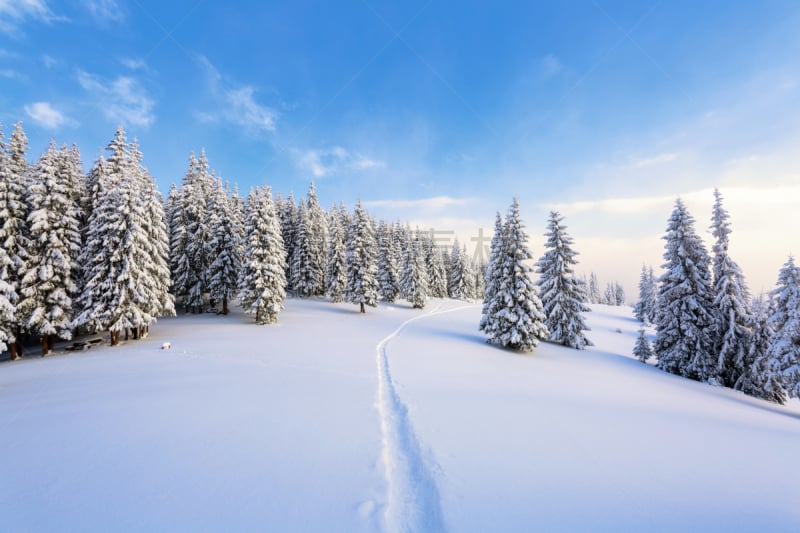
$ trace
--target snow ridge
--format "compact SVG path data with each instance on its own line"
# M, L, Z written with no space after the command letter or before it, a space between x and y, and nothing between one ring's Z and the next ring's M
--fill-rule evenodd
M436 315L457 311L472 306L463 306L439 312L439 306L431 312L407 320L377 345L378 393L378 409L381 423L382 443L382 456L388 488L384 516L386 530L393 532L422 531L445 531L439 495L434 474L427 463L421 447L408 416L408 410L396 390L392 379L387 351L388 344L412 322Z

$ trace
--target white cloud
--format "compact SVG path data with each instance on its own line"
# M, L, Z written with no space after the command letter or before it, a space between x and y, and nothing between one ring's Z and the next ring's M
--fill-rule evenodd
M26 76L16 71L9 69L0 69L0 77L11 79L25 79Z
M455 198L447 196L435 196L437 197L422 198L410 200L404 199L393 199L365 201L364 205L371 208L406 209L439 210L451 207L462 207L473 203L477 200L473 198Z
M90 0L84 4L86 8L94 19L100 23L121 22L126 18L126 11L114 0Z
M654 156L643 158L634 159L631 163L631 167L638 169L646 168L665 164L677 160L681 155L675 152L665 153Z
M21 24L28 20L33 20L49 24L56 21L66 20L65 18L54 14L47 4L46 0L0 0L0 32L4 32L14 34L18 32Z
M153 123L156 117L153 111L155 103L138 80L128 76L120 76L112 80L106 80L83 71L78 71L77 78L79 83L89 94L106 117L113 122L146 127Z
M258 103L256 99L256 89L250 85L241 85L225 78L205 56L197 55L196 59L206 73L211 92L217 101L218 109L198 112L197 117L204 122L218 122L222 121L242 127L251 133L268 132L274 132L279 114L274 108Z
M144 59L136 58L120 58L120 63L127 68L131 70L147 70L147 65Z
M316 179L336 174L345 170L366 170L385 167L384 162L368 158L359 153L353 153L339 146L333 146L325 149L291 150L294 156L295 164L300 168L311 173Z
M45 67L49 69L54 67L59 64L59 61L53 57L47 54L43 54L41 57L42 63L43 63Z
M554 76L562 72L565 68L559 58L552 54L548 54L543 58L541 63L543 75L547 78Z
M42 127L49 129L56 129L63 125L75 125L74 121L66 116L61 112L52 107L50 103L46 102L36 102L29 105L24 106L24 110L29 117Z

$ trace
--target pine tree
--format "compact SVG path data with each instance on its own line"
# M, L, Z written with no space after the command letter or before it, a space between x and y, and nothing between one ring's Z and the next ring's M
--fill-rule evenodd
M490 257L484 275L484 288L482 314L481 320L479 324L479 330L484 331L488 317L489 309L495 298L500 281L501 269L500 265L502 248L503 226L503 222L500 213L496 212L494 232L490 245Z
M245 222L245 247L244 260L240 271L239 292L239 300L245 312L255 314L256 324L276 323L283 307L286 283L285 272L285 253L281 231L280 219L273 204L269 187L252 190L248 197Z
M460 257L463 285L464 285L464 294L463 298L466 300L471 300L477 297L477 287L476 280L477 276L476 271L476 266L473 260L468 254L465 246L462 246Z
M424 253L418 231L417 236L408 244L404 252L402 273L401 280L401 291L403 298L410 302L414 308L422 309L425 305L427 296L427 275L425 270L424 257Z
M654 276L652 267L648 267L643 264L640 276L639 287L639 298L634 307L634 313L636 317L640 322L649 323L654 323L658 304L657 301L657 287Z
M657 335L654 349L659 361L658 366L665 371L701 381L714 381L716 373L716 362L713 349L713 299L709 268L709 259L706 249L694 229L694 219L688 212L682 201L678 199L668 222L663 267L666 271L660 279L659 301L661 306L656 325Z
M644 363L651 357L653 356L653 350L648 340L645 335L645 330L641 328L638 333L637 341L634 347L633 354L638 360Z
M749 314L751 321L749 328L750 331L744 363L745 370L734 385L735 389L749 395L784 405L788 398L776 362L770 359L769 349L772 339L773 333L769 323L769 305L760 298L753 300Z
M308 279L312 282L308 288L310 295L320 296L325 294L325 287L324 280L327 249L328 227L325 213L318 201L316 194L314 183L310 182L306 203L308 222L309 257L308 268L310 272Z
M107 148L110 153L107 161L100 157L94 166L97 180L86 231L86 241L79 258L85 269L85 285L77 300L78 315L73 323L93 331L109 330L111 345L118 345L123 332L127 340L129 332L136 339L146 335L149 327L159 316L174 315L174 302L169 292L168 239L162 199L153 179L142 163L142 156L135 141L129 145L125 138L124 130L120 127Z
M485 309L485 318L481 322L481 328L487 336L489 342L517 350L528 351L537 346L540 339L547 339L549 333L544 323L545 317L535 286L529 277L530 268L526 262L532 257L527 245L528 238L519 214L519 205L516 197L508 212L503 229L499 253L493 269L496 281L494 298Z
M393 230L382 220L378 227L377 237L378 249L378 270L379 296L383 301L394 302L400 293L400 281L397 262L399 258L398 242L393 236Z
M469 298L469 283L467 278L468 274L465 270L467 270L466 252L461 247L458 239L455 239L449 258L448 273L448 295L450 298L463 300Z
M328 223L329 233L329 244L327 252L326 270L325 281L326 293L332 302L337 303L343 301L346 282L345 249L345 227L340 211L335 204L331 209Z
M716 333L715 351L717 359L717 372L722 383L732 388L745 371L745 359L747 354L750 318L749 313L749 293L741 270L728 254L730 228L729 215L722 205L722 196L716 188L714 192L715 201L713 209L711 231L716 240L713 246L714 313L716 321L715 327Z
M0 248L3 248L10 262L5 269L4 281L11 286L6 295L13 299L9 302L16 307L21 296L21 282L29 266L29 259L26 251L29 245L27 220L29 208L26 202L26 192L28 188L28 165L26 160L27 142L21 123L17 123L7 145L0 146ZM17 313L14 319L14 323L10 324L9 349L12 360L22 355L22 346L21 339L24 325L21 316Z
M780 271L776 287L771 293L773 311L769 319L769 324L774 332L768 351L768 357L771 362L773 372L778 376L789 396L796 398L800 396L800 267L795 265L793 257L791 255Z
M21 281L18 311L26 330L41 337L43 356L53 349L56 336L69 340L72 335L71 327L73 299L78 289L74 277L77 267L72 259L80 249L79 206L72 198L69 181L58 174L58 154L53 141L50 146L31 170L26 201L31 210L27 220L29 229L29 245L26 251L31 266Z
M601 296L599 283L596 275L593 271L590 275L589 286L589 303L593 304L597 304L601 303L602 296Z
M189 174L192 183L184 210L186 221L187 240L186 253L191 271L191 283L188 287L186 304L197 312L203 308L205 295L208 291L208 280L209 268L214 259L211 249L211 228L209 224L209 216L211 212L209 204L215 179L209 170L209 164L203 149L196 166Z
M291 191L288 198L277 201L278 214L280 219L281 231L284 244L286 257L285 256L286 270L285 275L288 284L286 288L290 290L294 289L291 277L291 260L295 252L296 238L298 219L298 208L295 202L294 196Z
M240 252L240 242L243 238L238 220L240 216L239 211L240 207L235 199L230 197L220 181L218 181L212 196L210 207L212 215L210 220L212 253L215 257L209 269L209 292L212 299L221 301L222 305L221 313L226 316L229 312L229 301L235 297L237 291L239 271L242 259Z
M360 313L366 313L365 305L373 307L377 306L378 290L376 256L376 244L372 224L368 215L359 200L356 206L348 231L346 246L346 269L347 281L345 291L345 301L360 305Z
M432 236L428 236L422 240L425 256L425 262L428 279L428 284L429 296L437 298L447 298L447 271L440 252L433 239Z
M315 267L313 237L313 230L306 204L301 201L298 209L294 251L290 259L290 267L291 285L298 296L305 298L315 294L318 281L315 277L318 273Z
M0 247L0 354L7 349L9 343L13 343L16 339L15 334L16 322L16 309L14 304L17 300L17 295L12 285L7 282L9 268L12 263L7 253L4 248ZM16 358L12 353L12 361Z
M592 344L583 333L588 330L582 313L591 311L584 303L585 296L577 279L574 274L575 256L579 254L572 249L573 241L566 231L566 227L563 223L564 217L558 212L550 211L546 235L547 239L545 246L548 250L537 262L537 271L540 275L538 282L540 296L546 318L545 324L550 334L550 340L568 347L583 349Z

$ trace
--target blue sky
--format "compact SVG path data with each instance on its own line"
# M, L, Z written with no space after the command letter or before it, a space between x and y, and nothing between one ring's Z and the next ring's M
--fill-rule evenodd
M800 4L793 1L685 1L445 2L441 1L251 2L108 0L0 0L0 121L6 131L21 119L31 142L31 158L39 154L52 136L59 142L78 142L87 168L121 123L140 142L146 163L163 191L184 173L189 152L204 147L216 172L245 190L252 184L269 183L276 191L302 193L313 178L322 202L366 200L376 214L468 236L478 227L491 228L495 210L505 211L513 195L519 196L538 256L547 210L556 207L566 215L587 270L597 270L602 279L622 279L631 290L642 261L659 265L663 231L675 196L684 196L704 233L710 216L711 187L721 187L734 223L733 248L756 290L767 289L787 254L800 249L791 214L800 204L800 87Z

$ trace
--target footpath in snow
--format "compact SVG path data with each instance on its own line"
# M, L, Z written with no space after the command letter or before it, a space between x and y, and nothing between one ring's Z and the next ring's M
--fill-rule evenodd
M484 531L577 530L676 531L797 530L800 526L797 449L800 442L800 409L796 400L783 407L665 374L630 357L638 326L627 308L596 307L588 317L595 348L581 352L543 343L531 354L519 354L487 346L477 329L480 306L432 299L427 310L412 310L404 303L380 306L362 317L355 306L313 300L289 300L278 325L258 327L242 314L183 316L158 322L149 338L121 346L0 364L0 529L11 531L140 531L144 530L239 531ZM172 350L158 349L169 340Z

